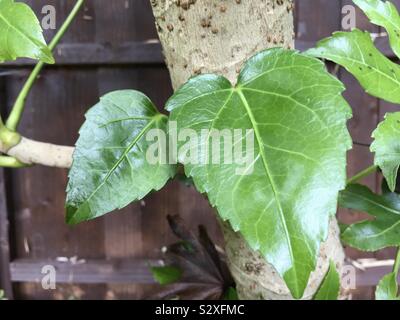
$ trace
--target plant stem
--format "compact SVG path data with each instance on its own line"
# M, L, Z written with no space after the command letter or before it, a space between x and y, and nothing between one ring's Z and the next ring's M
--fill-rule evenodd
M6 127L12 131L16 131L25 107L26 99L33 86L34 83L45 64L41 60L35 67L23 87L18 97L17 98L9 117L6 122ZM77 14L84 2L84 0L78 0L75 5L73 9L55 36L52 40L49 45L49 49L53 51L67 30Z
M399 272L400 264L400 246L398 249L396 258L393 269L393 273L395 274L396 278L397 278Z
M349 185L357 182L363 178L368 176L377 170L378 167L375 165L373 165L360 172L348 180L347 183Z
M15 168L23 168L29 166L21 162L15 158L14 157L4 156L0 156L0 167Z

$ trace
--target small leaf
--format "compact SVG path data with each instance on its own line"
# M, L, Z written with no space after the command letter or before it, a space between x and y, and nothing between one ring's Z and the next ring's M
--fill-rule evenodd
M340 276L336 269L335 263L331 261L329 269L322 283L315 296L314 295L314 300L337 300L339 296L340 288Z
M224 296L222 300L232 300L236 301L239 300L238 294L236 289L232 287L229 287L225 293Z
M389 193L382 195L376 195L366 187L361 185L354 184L348 186L345 190L340 193L339 202L340 206L346 208L365 212L376 218L373 220L367 220L348 226L342 234L342 241L346 244L363 251L376 251L391 246L400 246L400 195L393 193Z
M383 277L380 281L376 289L376 290L375 294L376 300L400 300L400 296L398 296L398 285L396 277L396 274L393 272Z
M308 282L310 272L314 270L320 243L326 240L330 216L336 213L338 191L345 187L346 152L352 145L346 126L347 119L351 117L351 110L341 95L344 86L329 74L321 62L293 51L272 49L257 54L247 62L239 77L237 86L233 87L227 79L216 75L204 75L193 78L175 93L166 106L171 113L170 120L177 121L178 129L188 128L195 131L200 137L203 130L239 130L243 135L233 143L229 153L235 154L234 147L246 145L247 137L254 138L254 145L250 145L242 155L247 162L223 160L213 165L211 159L203 159L205 155L213 152L196 152L200 158L189 164L184 154L179 154L179 160L185 167L186 174L192 177L199 192L206 192L212 205L217 208L220 216L225 220L229 220L234 230L241 232L253 250L259 250L285 280L293 296L297 298L301 297ZM191 151L210 144L211 134L205 142L179 142L179 148L185 146Z
M400 111L395 113L390 113L386 114L385 119L373 133L373 137L375 140L371 146L371 151L375 153L375 164L381 168L388 184L389 189L393 192L395 190L398 171L400 166Z
M0 300L6 300L4 293L4 291L2 290L0 290Z
M159 190L175 173L175 166L157 163L152 165L146 157L147 149L155 142L148 142L144 135L151 129L158 129L166 132L167 117L160 114L152 103L146 96L139 92L131 90L124 90L110 93L101 98L100 102L88 111L86 115L86 121L80 131L80 137L77 143L73 158L74 160L69 175L69 182L67 190L67 223L74 224L95 218L113 210L123 208L133 201L141 199L153 190ZM159 142L159 155L166 153L163 144Z
M385 28L389 36L390 44L395 54L400 58L400 16L397 10L395 5L389 1L373 0L353 0L354 3L363 10L372 23Z
M182 272L179 268L171 266L165 266L163 267L151 267L151 271L154 278L158 283L162 285L166 285L178 282L181 278L182 276Z
M20 2L14 2L14 0L0 0L0 62L16 60L16 58L23 57L37 59L50 64L54 63L54 59L51 52L47 46L43 36L40 24L34 13L28 5Z
M353 74L368 93L379 98L395 103L400 103L400 67L382 54L374 45L369 33L355 29L350 32L335 32L332 37L324 39L318 43L316 48L310 49L305 54L330 60L346 68L352 74Z

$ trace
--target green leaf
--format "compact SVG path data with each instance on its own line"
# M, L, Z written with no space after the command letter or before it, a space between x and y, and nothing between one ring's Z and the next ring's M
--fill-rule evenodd
M145 136L150 129L158 129L166 131L167 117L160 114L152 103L146 96L139 92L131 90L123 90L110 93L101 98L100 102L88 111L86 115L86 121L80 131L80 137L77 143L73 158L73 163L69 175L69 182L67 190L67 222L73 224L98 217L113 210L122 208L134 201L141 199L152 190L159 190L175 173L175 166L157 163L152 165L145 156L150 145L154 145L154 142L148 142ZM160 155L165 152L163 145L159 143Z
M329 269L320 287L314 297L314 300L337 300L339 296L340 288L340 279L339 272L338 274L334 261L333 263L331 260Z
M371 151L375 153L375 164L380 167L387 181L389 188L392 192L395 190L397 176L400 165L400 111L395 113L390 113L386 114L385 119L373 133L373 137L375 140L371 146Z
M395 5L389 1L373 0L352 0L356 5L361 8L370 20L373 23L386 29L389 37L390 44L395 54L400 58L400 16L397 10Z
M376 289L375 296L377 301L378 300L400 300L400 296L398 296L398 287L396 273L394 272L383 277L380 281Z
M179 90L167 103L167 109L171 111L170 121L177 121L178 129L189 128L201 135L202 130L241 130L242 138L234 142L234 146L245 145L247 138L255 138L254 147L249 147L247 151L239 152L248 161L241 163L237 160L214 165L203 156L208 152L198 152L198 163L188 163L186 153L179 152L179 161L184 164L187 176L191 176L199 192L206 192L210 201L224 220L229 220L234 230L241 232L253 250L259 250L284 278L293 296L298 298L302 296L311 272L315 269L316 259L321 241L327 238L329 218L336 213L338 191L345 187L346 152L352 145L346 126L347 119L351 117L351 110L341 95L344 86L329 74L321 62L293 51L272 49L260 53L249 60L240 74L237 86L233 87L227 79L214 75L204 75L193 78ZM195 150L209 143L212 135L207 135L200 145L197 141L180 142L179 147ZM233 146L228 152L236 153Z
M370 94L379 98L395 103L400 103L400 67L384 56L374 45L369 33L355 29L351 32L335 32L332 37L324 39L318 43L316 48L309 49L306 54L316 57L324 58L332 61L346 68L350 73L354 75L366 91Z
M47 46L43 36L41 27L37 18L34 13L28 5L12 0L0 0L0 62L15 60L16 58L23 57L37 59L50 64L54 63L54 59L51 52Z
M400 246L400 195L393 193L389 193L382 195L376 195L366 187L361 185L354 184L348 186L345 190L340 193L339 202L340 206L347 208L365 212L374 217L374 220L368 220L353 224L346 228L342 235L342 241L346 244L363 251L376 251L391 246Z
M238 294L236 289L232 287L229 287L224 294L223 300L235 300L235 301L239 300Z
M5 300L4 291L2 290L0 290L0 300Z
M165 266L163 267L151 267L151 271L154 278L158 283L162 285L166 285L178 282L181 278L182 277L182 273L181 269L171 266Z

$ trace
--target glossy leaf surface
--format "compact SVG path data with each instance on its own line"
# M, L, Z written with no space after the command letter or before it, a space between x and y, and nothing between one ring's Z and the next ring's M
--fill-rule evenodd
M400 195L393 193L387 193L383 195L379 195L375 194L365 186L353 184L348 186L345 191L340 192L339 203L342 207L359 211L365 212L374 217L374 220L367 220L351 225L345 229L342 235L342 239L344 243L360 250L367 251L376 251L386 247L400 245Z
M54 59L51 52L47 46L42 33L43 32L38 20L31 8L27 4L10 0L0 0L0 62L16 60L16 58L23 57L37 59L47 63L54 63Z
M194 78L177 91L167 104L167 108L171 113L170 120L177 121L178 129L190 129L201 135L202 130L238 130L242 132L241 138L234 141L231 151L234 155L235 147L239 145L244 148L238 153L247 159L246 163L225 161L215 164L205 155L213 153L209 144L213 138L209 134L199 145L206 148L198 151L199 141L192 142L187 149L195 152L178 155L179 161L185 164L186 175L192 177L197 188L208 195L211 204L217 208L220 215L224 220L229 220L234 230L240 231L254 250L259 250L284 278L294 297L299 298L303 295L310 273L315 267L316 258L321 241L326 240L329 220L336 211L338 191L345 186L346 151L352 146L345 122L351 117L351 110L341 95L343 85L326 72L324 65L316 59L304 56L296 52L279 49L272 49L260 53L249 60L240 74L237 86L233 87L227 79L214 75L203 75ZM248 136L254 137L254 144L250 149L254 157L246 157L245 147ZM186 161L195 153L199 154L197 164ZM187 146L187 142L179 142L180 147ZM221 138L220 145L222 151L225 144Z
M175 173L175 166L164 164L151 164L146 157L146 153L150 145L155 144L144 139L146 134L151 128L166 131L167 117L160 114L152 103L146 96L139 92L131 90L123 90L110 93L101 98L100 102L86 113L86 121L80 131L80 137L77 143L73 159L73 164L69 174L69 182L67 190L67 221L72 224L95 218L116 209L123 208L133 201L141 199L153 190L159 190ZM164 146L160 143L160 152L165 153Z
M396 187L396 181L400 163L400 111L395 113L390 113L386 114L385 119L373 133L374 142L371 146L371 151L375 153L375 164L381 168L388 184L390 190L394 191Z

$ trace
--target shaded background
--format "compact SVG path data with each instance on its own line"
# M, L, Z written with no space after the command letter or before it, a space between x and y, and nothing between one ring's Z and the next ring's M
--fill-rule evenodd
M160 248L176 240L167 226L166 214L180 214L193 228L200 224L206 225L211 237L221 246L221 236L212 210L204 199L193 189L178 181L172 181L161 191L150 195L143 201L131 205L123 210L75 227L70 227L64 224L64 205L67 170L39 167L17 170L0 170L0 288L5 288L8 298L25 299L93 299L133 299L145 297L156 288L148 271L148 262L161 256ZM88 0L56 51L57 65L46 67L29 97L21 128L22 134L30 138L60 144L72 145L78 137L78 130L84 120L85 111L97 102L100 96L112 90L129 88L143 91L161 108L172 92L168 72L164 64L148 0ZM330 67L347 86L345 96L353 107L354 116L349 125L355 144L349 155L349 176L371 165L374 157L369 151L371 133L386 112L400 108L366 95L354 78L344 71ZM352 1L324 0L296 0L296 26L297 48L304 49L314 45L315 41L341 29L342 7ZM0 97L1 113L7 114L32 66L32 61L23 60L0 67ZM373 285L389 268L378 267L358 272L358 289L354 293L354 298L369 299L373 297ZM26 1L41 18L41 8L47 4L55 5L58 28L74 4L72 0L47 0L43 1ZM46 264L57 265L59 283L55 291L45 291L37 281L41 279L41 267ZM380 259L393 259L393 250L367 254L351 249L345 249L351 259L370 257ZM361 12L357 10L357 27L380 33L379 28L371 25ZM347 222L358 220L363 214L347 211L340 211L341 220ZM381 179L378 174L369 176L364 182L378 192ZM379 45L389 57L393 57L384 40L379 40ZM50 30L45 32L47 40L51 38L55 32Z

